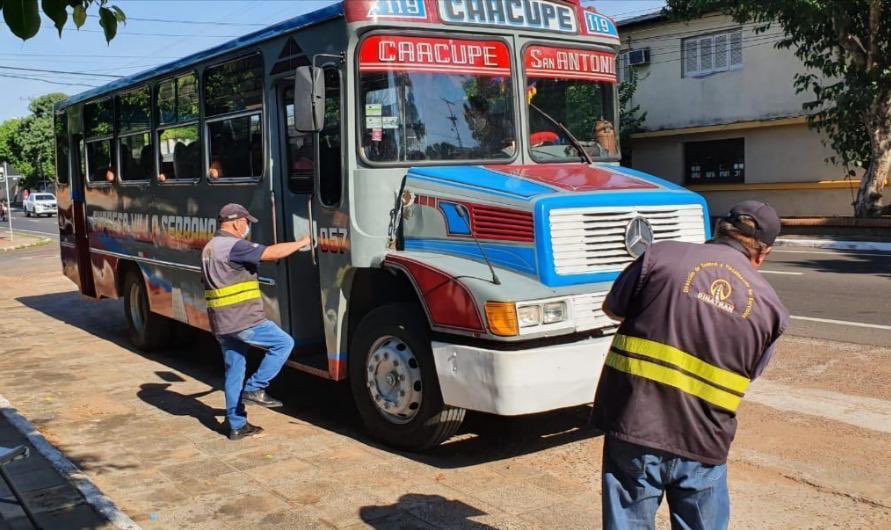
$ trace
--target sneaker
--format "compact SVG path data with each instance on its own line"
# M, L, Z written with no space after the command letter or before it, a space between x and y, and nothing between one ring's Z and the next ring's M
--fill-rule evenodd
M242 400L248 403L260 405L269 408L274 408L283 406L282 402L269 396L264 389L253 391L244 391L241 395Z
M255 436L263 432L263 428L258 426L253 425L247 422L243 427L236 429L230 429L228 436L230 440L234 441L249 437Z

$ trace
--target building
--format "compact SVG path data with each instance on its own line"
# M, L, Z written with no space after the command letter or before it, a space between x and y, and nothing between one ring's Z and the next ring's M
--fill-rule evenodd
M813 96L795 93L793 75L806 69L791 50L777 50L774 45L782 35L782 29L776 26L763 33L755 33L755 24L738 24L725 15L710 15L688 22L676 22L658 12L617 22L624 47L620 60L620 75L635 67L639 80L633 102L647 112L645 131L631 135L632 166L681 184L706 196L712 215L722 215L736 201L753 197L773 204L783 217L851 215L857 181L845 180L843 168L825 162L834 153L821 143L821 137L807 127L802 104Z

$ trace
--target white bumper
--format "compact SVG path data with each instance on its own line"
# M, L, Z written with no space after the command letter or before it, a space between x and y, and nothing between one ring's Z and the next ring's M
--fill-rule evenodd
M568 344L513 351L503 351L439 342L431 343L444 403L453 406L501 415L516 415L540 412L584 404L592 402L612 336L607 336Z

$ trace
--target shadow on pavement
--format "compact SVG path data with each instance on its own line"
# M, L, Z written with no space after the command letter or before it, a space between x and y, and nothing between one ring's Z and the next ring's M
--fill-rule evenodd
M505 459L600 435L599 431L587 423L590 407L584 406L541 414L516 417L502 417L469 412L458 435L439 447L422 454L397 451L377 443L367 437L351 397L348 383L334 382L287 368L272 383L270 393L283 401L286 405L276 411L324 429L355 439L363 443L439 468L457 468ZM179 375L165 371L155 373L164 383L153 381L133 381L134 392L144 401L169 414L192 416L205 427L221 436L224 410L209 407L197 399L215 391L222 391L223 368L218 343L208 333L197 333L190 344L152 353L137 350L130 344L120 300L88 300L75 291L15 298L19 303L170 368L211 386L215 390L187 395L170 390L171 384L181 379ZM256 369L260 356L256 355L249 360L248 373Z
M364 506L359 511L359 515L363 522L372 528L381 530L398 528L404 530L444 528L454 528L487 530L495 527L473 521L469 518L488 514L459 500L450 500L438 495L407 494L402 496L396 504L381 506ZM436 526L426 523L424 519L436 521Z
M827 253L826 259L820 258L794 259L783 255L783 262L792 263L798 266L808 268L821 273L856 274L870 275L881 277L891 278L891 253L881 253L851 252L838 251L834 254Z

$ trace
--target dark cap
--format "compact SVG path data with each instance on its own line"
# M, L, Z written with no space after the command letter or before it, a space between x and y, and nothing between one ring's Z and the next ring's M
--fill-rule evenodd
M249 219L248 220L253 223L257 223L257 219L250 215L249 211L240 204L233 203L229 203L221 209L218 216L219 220L223 222L232 221L243 218Z
M725 219L744 234L749 236L769 246L773 245L781 230L781 221L773 207L766 203L753 200L749 200L738 203L732 207ZM746 218L750 219L756 224L754 228L742 222Z

